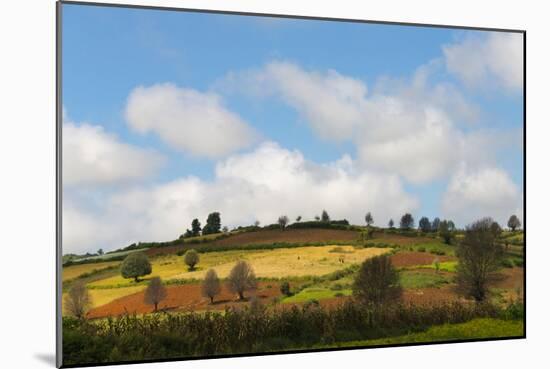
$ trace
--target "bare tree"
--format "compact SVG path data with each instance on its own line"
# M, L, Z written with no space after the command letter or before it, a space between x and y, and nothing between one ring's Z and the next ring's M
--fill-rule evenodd
M251 266L247 262L240 260L242 261L238 261L231 271L227 281L229 290L239 295L239 300L244 300L244 291L255 289L257 285L255 274Z
M78 281L72 286L66 296L64 301L65 309L68 313L80 319L85 318L88 311L92 304L91 298L89 293L84 282Z
M214 301L214 297L221 292L221 286L220 281L214 269L209 269L206 274L205 278L202 285L202 295L210 299L212 305Z
M378 305L384 303L394 302L400 298L402 291L399 281L399 275L393 266L390 258L386 255L381 255L366 260L361 266L354 281L352 288L354 295L361 303Z
M153 277L150 281L145 291L144 302L147 304L154 305L154 312L158 311L158 305L161 301L165 299L167 294L164 286L161 281L160 277Z
M289 218L285 215L283 215L278 218L278 223L282 231L283 230L284 230L289 221Z
M488 283L492 275L499 267L503 252L502 247L498 242L499 231L500 227L490 218L484 218L473 223L467 227L463 240L460 243L456 253L458 257L459 261L457 269L457 278L459 287L466 296L472 297L477 301L483 301L487 297L488 287Z

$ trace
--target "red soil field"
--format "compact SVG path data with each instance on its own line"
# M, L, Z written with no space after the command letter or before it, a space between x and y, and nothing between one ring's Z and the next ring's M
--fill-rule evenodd
M279 242L295 243L316 242L343 241L354 241L358 239L358 232L346 230L316 229L288 229L284 231L278 230L265 230L254 232L247 232L236 234L226 238L206 243L196 244L199 245L218 245L222 246L258 244L269 244ZM170 254L175 253L185 248L193 247L193 244L188 244L184 246L169 246L165 247L148 249L145 254L152 256L162 254Z
M203 297L201 293L201 284L183 284L185 285L166 286L167 298L159 304L159 310L181 311L206 310L223 310L228 306L238 307L249 303L245 301L238 301L237 296L229 291L223 285L221 294L217 296L213 305L209 304L209 299ZM144 291L123 297L91 310L88 315L89 319L137 313L135 314L151 313L153 310L153 306L144 303ZM246 298L255 296L261 300L264 304L270 303L273 297L281 296L278 284L266 282L258 282L258 290L245 293ZM272 285L272 288L268 288L267 285Z
M440 262L455 260L457 259L455 257L447 256L442 256L434 255L429 253L417 252L400 252L391 256L391 260L394 267L399 268L412 266L432 264L437 257Z

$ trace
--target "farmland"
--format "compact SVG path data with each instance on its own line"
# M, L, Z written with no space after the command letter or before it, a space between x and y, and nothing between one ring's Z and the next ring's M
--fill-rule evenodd
M456 280L458 261L456 244L446 244L435 235L405 235L382 231L365 240L361 227L353 230L327 229L304 229L243 231L225 235L205 237L196 245L187 243L157 247L149 247L132 252L148 255L152 272L136 280L121 276L122 261L97 258L83 264L69 265L63 268L64 296L77 281L85 284L92 302L86 316L90 324L102 324L105 318L142 317L157 316L153 306L145 302L145 289L156 276L162 279L167 294L158 305L158 310L175 316L196 313L200 314L219 312L223 316L229 311L250 311L252 304L260 304L262 310L280 314L293 308L308 309L314 305L328 314L335 314L350 303L354 303L354 282L362 262L386 254L397 272L402 292L400 303L408 306L425 309L440 309L449 304L460 304L462 310L476 306L459 291ZM361 333L345 338L339 338L338 346L361 346L467 338L520 335L523 327L517 320L507 320L507 305L523 301L523 246L515 244L505 252L502 266L490 281L489 302L501 313L490 310L481 314L467 315L478 320L458 319L457 324L431 325L413 328L420 331L387 338L378 336L372 339L353 341L365 336ZM242 300L230 289L227 282L237 261L245 261L253 270L258 281L256 287L246 292ZM208 270L213 270L221 280L221 289L212 302L202 294L202 284ZM198 250L199 261L192 269L186 264L184 253L191 248ZM518 234L506 235L505 239L521 240ZM287 284L287 290L282 290L283 283Z

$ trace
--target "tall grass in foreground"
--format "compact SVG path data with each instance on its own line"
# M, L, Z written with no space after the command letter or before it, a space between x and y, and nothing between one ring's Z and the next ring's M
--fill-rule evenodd
M365 306L349 301L333 309L326 309L314 304L307 304L302 307L280 307L270 310L256 303L252 308L229 309L221 313L217 312L177 314L163 313L140 317L131 315L96 321L77 320L69 318L63 319L63 352L65 365L77 364L189 357L288 350L295 349L305 349L319 345L330 346L342 342L377 339L423 331L435 325L462 323L478 318L522 319L524 306L514 303L505 308L485 303L472 304L454 303L430 306L396 305L378 308Z

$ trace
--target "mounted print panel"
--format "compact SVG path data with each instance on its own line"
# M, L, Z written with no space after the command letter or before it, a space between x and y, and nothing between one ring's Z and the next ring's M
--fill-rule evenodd
M485 29L205 11L60 2L58 9L58 202L58 364L67 367L287 353L516 338L525 338L524 31Z

